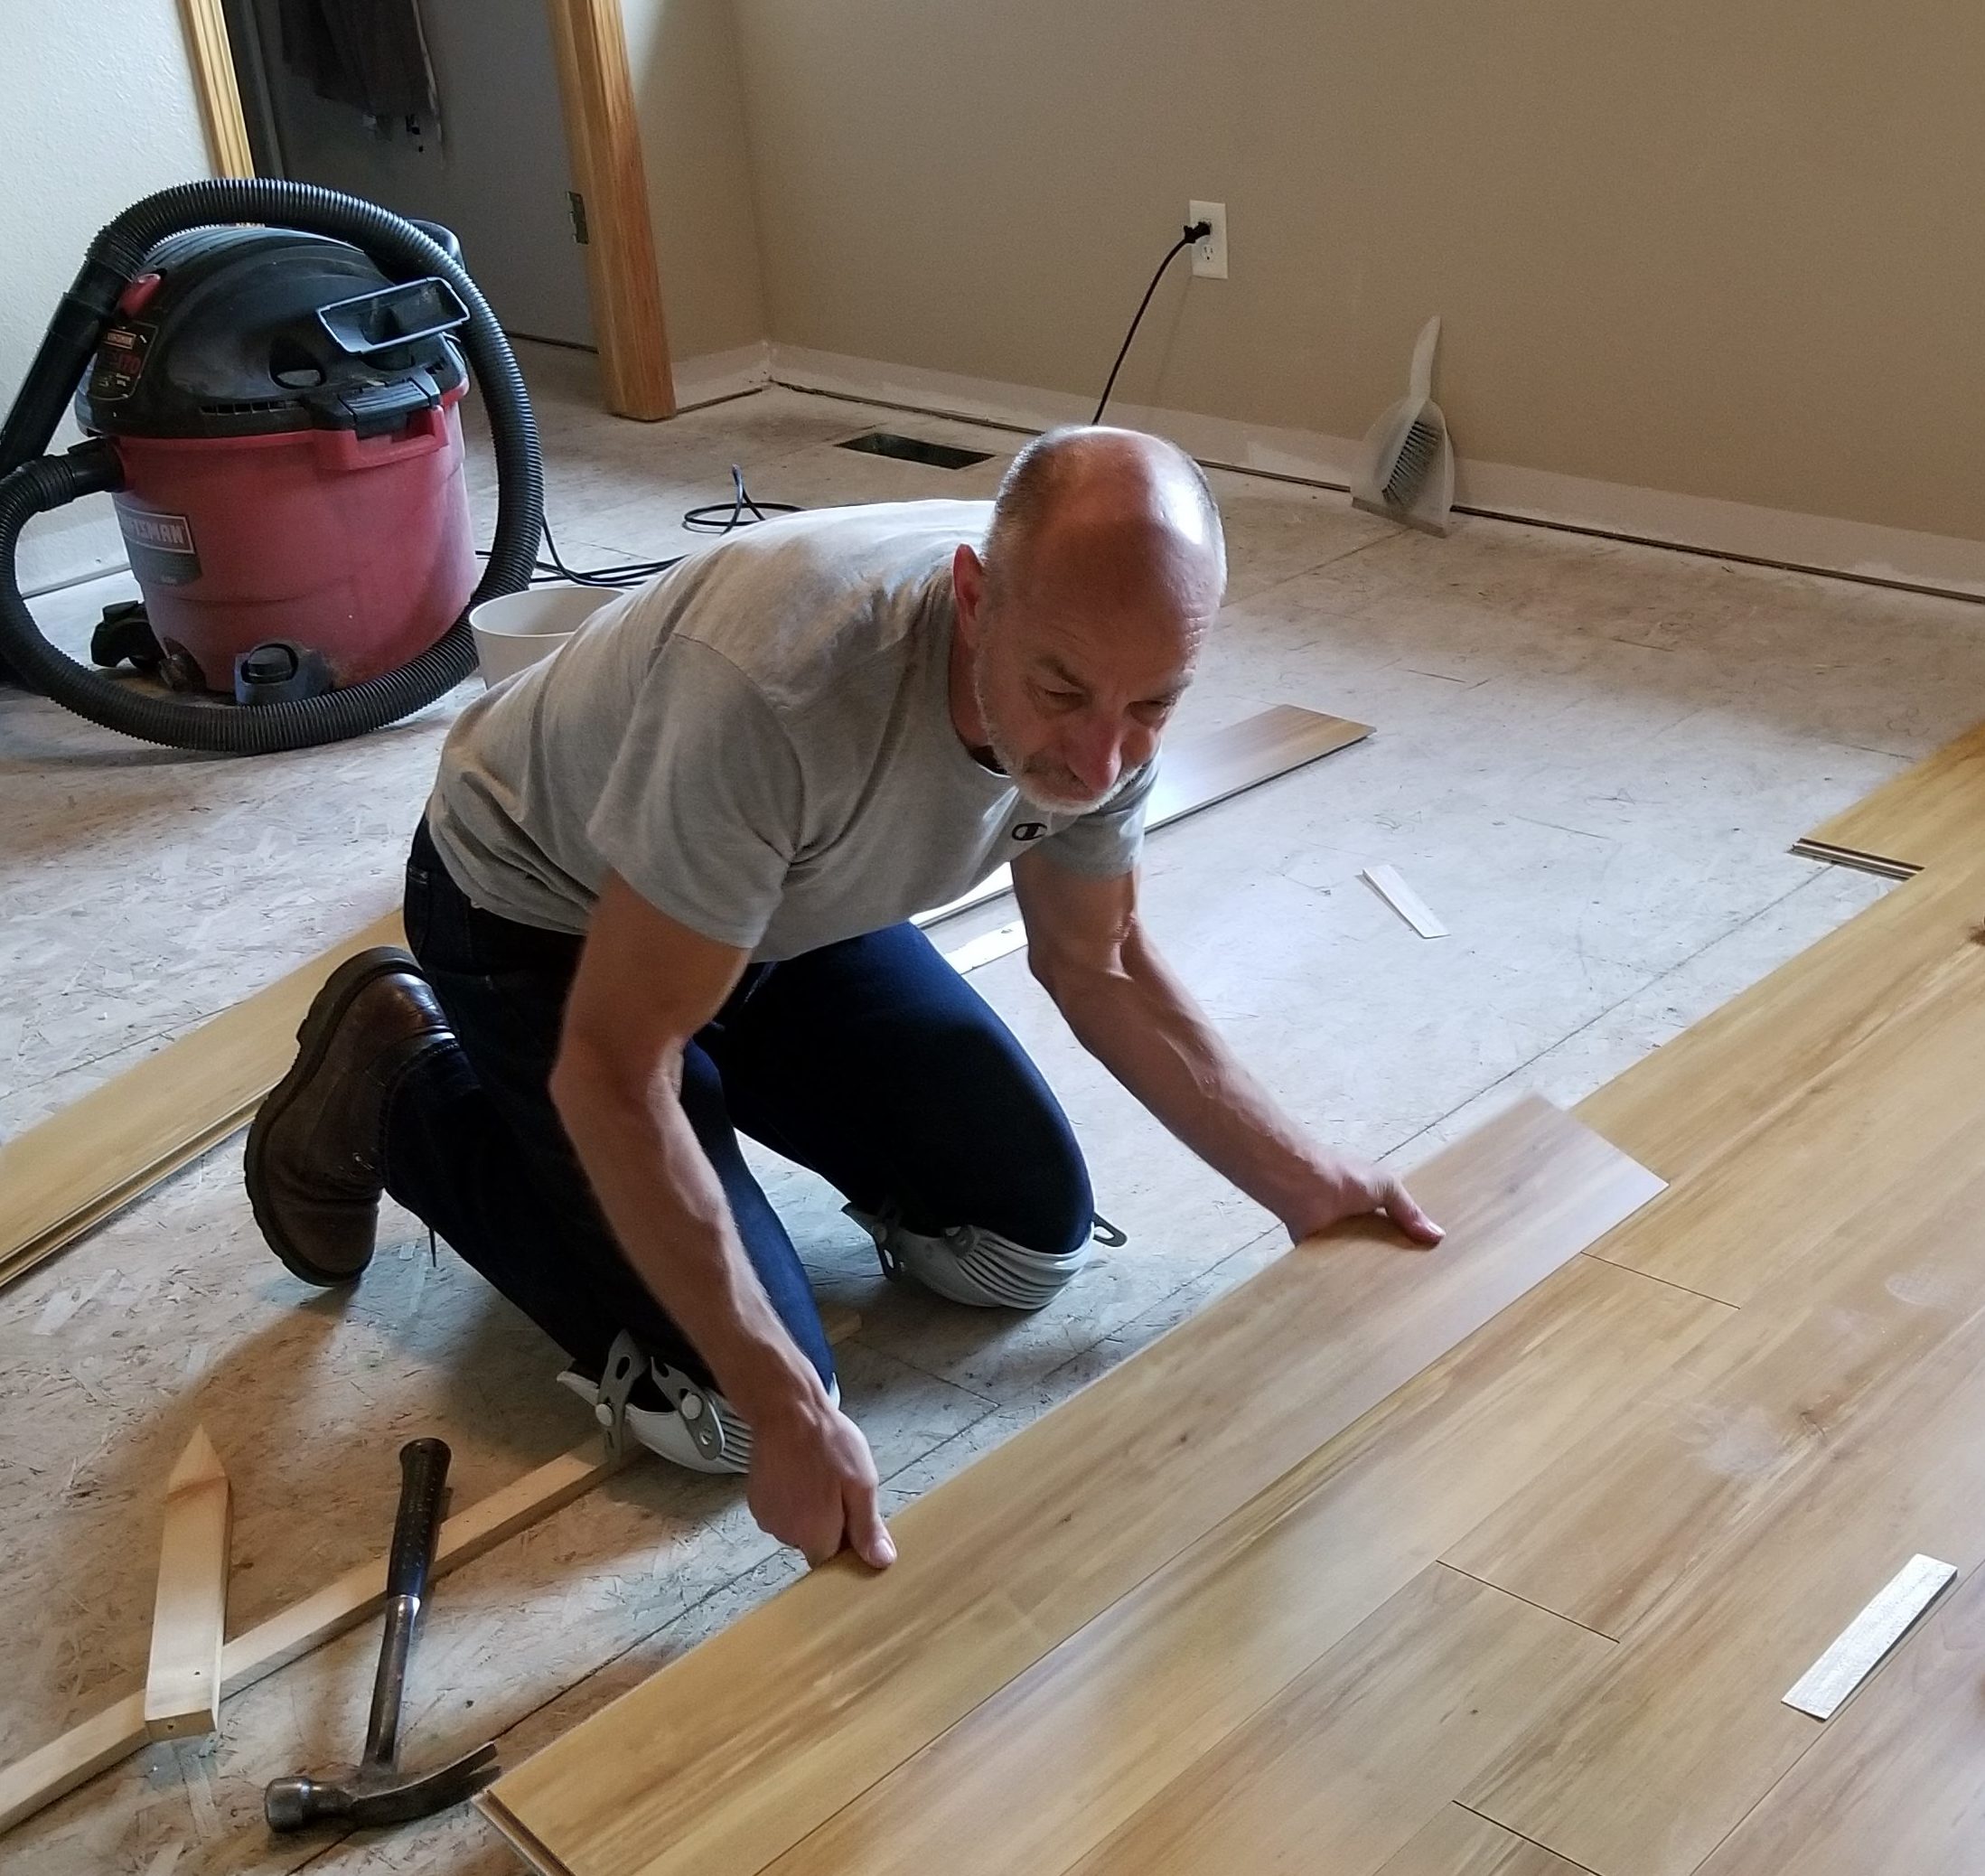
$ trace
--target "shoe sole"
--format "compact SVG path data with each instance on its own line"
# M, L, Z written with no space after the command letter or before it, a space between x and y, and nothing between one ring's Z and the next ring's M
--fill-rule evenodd
M269 1247L293 1276L321 1288L336 1288L356 1280L364 1269L344 1273L328 1272L302 1255L281 1229L274 1205L267 1202L266 1158L267 1136L323 1063L339 1025L357 996L382 975L419 969L411 953L396 947L374 947L357 954L337 967L312 1003L298 1031L299 1054L295 1063L264 1100L249 1130L244 1158L245 1182L253 1216Z

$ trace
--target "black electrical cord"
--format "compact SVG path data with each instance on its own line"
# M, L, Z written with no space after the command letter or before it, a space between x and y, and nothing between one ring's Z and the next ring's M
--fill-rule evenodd
M1212 232L1212 223L1203 220L1184 227L1180 238L1167 252L1156 271L1141 300L1110 373L1091 422L1100 424L1119 371L1131 346L1139 324L1157 286L1175 258L1185 249Z
M543 518L542 540L548 557L535 560L531 584L557 582L612 588L636 586L679 564L684 556L650 561L632 561L586 568L574 568L566 562L548 515ZM797 504L757 501L749 492L739 465L732 464L734 499L690 508L683 514L681 525L688 530L722 535L778 515L801 511Z
M569 567L558 548L548 514L543 520L542 535L548 558L536 560L531 584L559 582L613 588L638 586L679 564L684 556L643 562L628 562L582 569ZM690 509L682 516L682 527L692 531L725 534L779 514L800 511L795 504L757 501L750 495L740 467L733 464L734 499L728 503L720 502ZM1212 223L1203 220L1185 226L1152 276L1117 355L1091 422L1100 424L1122 366L1156 290L1176 256L1212 232Z

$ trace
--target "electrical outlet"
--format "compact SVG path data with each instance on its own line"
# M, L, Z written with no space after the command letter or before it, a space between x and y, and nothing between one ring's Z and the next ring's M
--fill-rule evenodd
M1192 272L1196 277L1225 279L1229 275L1226 211L1224 203L1190 202L1185 224L1191 226L1202 221L1211 222L1211 232L1194 245L1192 252Z

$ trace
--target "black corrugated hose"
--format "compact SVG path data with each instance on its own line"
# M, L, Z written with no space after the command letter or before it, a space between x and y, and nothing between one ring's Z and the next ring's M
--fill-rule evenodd
M542 526L542 484L538 437L525 388L504 334L463 267L417 226L375 204L312 185L275 179L220 179L169 188L132 206L103 229L56 315L0 436L0 659L34 689L100 726L168 746L226 754L274 754L362 735L425 707L470 674L476 658L465 613L433 647L407 665L353 687L301 701L237 707L184 701L144 692L72 661L42 637L18 588L14 556L21 530L34 515L119 483L114 449L93 439L59 457L42 455L124 286L138 276L158 240L195 227L247 223L292 229L351 243L393 278L440 276L470 308L463 349L487 406L500 480L498 518L485 572L469 604L525 588L532 573Z

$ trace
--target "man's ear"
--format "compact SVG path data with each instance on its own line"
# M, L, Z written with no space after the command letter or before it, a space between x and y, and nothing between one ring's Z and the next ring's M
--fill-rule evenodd
M979 635L979 621L985 596L986 572L982 560L969 543L960 543L955 552L952 565L956 620L960 634L968 645L976 645Z

